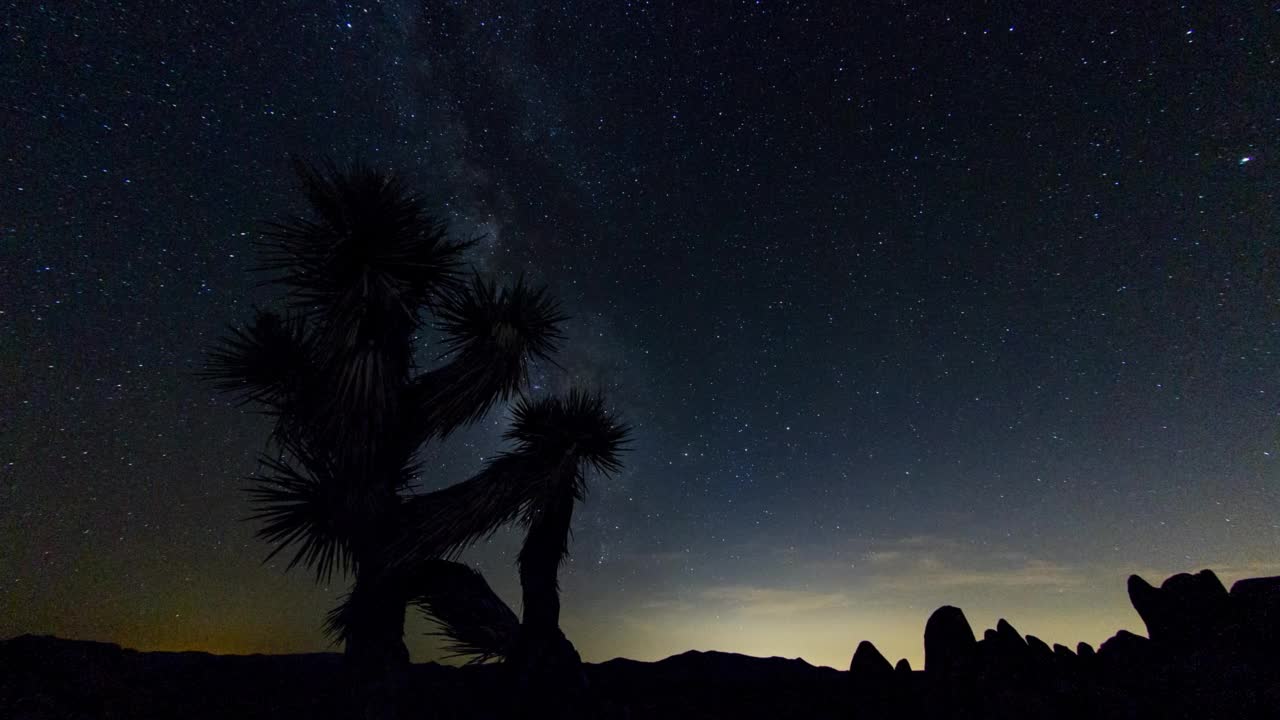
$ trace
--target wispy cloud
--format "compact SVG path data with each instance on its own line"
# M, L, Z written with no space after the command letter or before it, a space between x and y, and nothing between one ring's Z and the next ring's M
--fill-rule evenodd
M794 615L835 608L849 607L853 600L845 593L786 589L741 585L727 585L707 588L700 594L704 600L721 604L747 615Z
M681 564L688 563L692 556L690 550L683 550L624 553L616 557L616 561L623 562L631 562L662 565L672 563Z
M646 612L658 612L675 614L695 612L699 606L687 600L668 597L657 597L645 600L636 606L640 610Z
M881 551L871 551L866 554L866 559L874 565L883 566L895 564L899 562L903 559L904 555L902 551L890 550L885 550Z
M884 574L871 577L871 582L877 589L907 592L925 589L972 587L995 589L1020 588L1035 588L1065 590L1084 586L1088 580L1083 569L1042 561L1030 560L1006 567L980 569L969 566L947 564L934 556L917 559L916 565L897 574Z

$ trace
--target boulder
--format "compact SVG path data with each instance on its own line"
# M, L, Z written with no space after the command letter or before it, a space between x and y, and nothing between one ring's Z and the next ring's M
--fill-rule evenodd
M1201 646L1217 635L1230 620L1230 595L1214 573L1207 569L1193 575L1185 573L1170 576L1157 590L1138 575L1129 576L1128 589L1131 602L1146 626L1149 638L1156 643L1184 646Z
M909 675L912 671L911 665L906 658L902 658L897 663L894 668L895 673L902 675Z
M1273 600L1280 601L1280 576L1249 578L1237 581L1231 588L1229 594L1232 598L1250 599L1262 597L1266 597Z
M1233 619L1232 635L1242 650L1258 659L1275 664L1280 660L1280 577L1261 577L1241 580L1233 585L1229 594L1232 603ZM1276 690L1280 693L1280 682Z
M1028 634L1025 639L1027 646L1031 650L1032 656L1041 659L1047 659L1053 655L1053 651L1048 644L1038 638L1038 637Z
M893 673L893 667L889 662L870 641L862 640L857 647L851 661L850 672L859 677L866 679L887 677Z
M1058 674L1066 673L1073 674L1077 672L1081 669L1082 665L1081 659L1071 649L1064 645L1055 643L1052 647L1052 664Z
M1244 579L1234 583L1229 594L1239 623L1271 635L1280 634L1280 576Z
M1025 645L1026 642L1014 627L1006 620L1002 618L998 620L996 630L996 636L999 641L1011 645Z
M985 635L986 652L992 658L1005 665L1016 665L1024 661L1026 657L1027 643L1011 624L1004 619L1000 619L994 631L988 631Z
M898 684L892 667L888 661L871 642L863 640L859 643L852 658L850 666L849 680L860 707L873 717L883 716L891 704L898 690Z
M1126 630L1120 630L1114 636L1103 642L1098 651L1098 656L1111 662L1116 662L1122 666L1133 665L1146 661L1151 655L1151 642L1148 638L1136 635Z
M1025 640L1006 620L1000 618L996 628L985 631L983 641L979 645L979 654L982 674L993 677L1007 677L1020 676L1030 669L1033 661Z
M931 615L926 624L924 636L925 656L925 669L927 673L934 672L949 673L967 664L972 656L976 640L968 621L960 609L953 606L942 606Z
M1159 590L1151 585L1144 578L1134 573L1127 580L1127 591L1131 604L1135 609L1144 622L1148 622L1147 618L1157 612L1155 608L1160 604Z
M1077 644L1076 652L1079 657L1084 658L1093 658L1096 654L1094 648L1088 643L1082 641Z

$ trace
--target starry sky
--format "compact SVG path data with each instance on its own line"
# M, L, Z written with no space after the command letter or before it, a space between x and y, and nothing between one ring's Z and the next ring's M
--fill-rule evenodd
M1051 642L1100 641L1121 628L1143 630L1124 593L1124 578L1214 567L1225 580L1280 572L1280 46L1280 8L1273 3L989 3L629 2L108 2L10 3L0 57L0 636L42 631L145 648L281 653L325 649L321 618L343 589L267 563L239 488L264 446L268 424L192 378L210 342L274 293L257 285L251 243L262 220L302 209L287 156L360 160L400 171L462 235L484 234L469 260L481 271L548 283L573 316L560 365L535 369L536 390L602 387L636 430L625 473L597 481L575 517L572 560L562 572L565 629L587 660L654 659L693 648L788 656L844 668L859 639L919 665L924 621L938 604L959 604L979 631L1000 617ZM428 454L423 488L460 481L501 448L502 410ZM517 609L514 532L466 554ZM423 621L407 627L415 660L439 656Z

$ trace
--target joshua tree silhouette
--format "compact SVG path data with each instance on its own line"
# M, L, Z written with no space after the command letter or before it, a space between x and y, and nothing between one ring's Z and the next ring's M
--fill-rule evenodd
M556 350L563 314L545 291L520 282L505 289L479 278L463 283L460 271L467 243L449 240L447 226L395 177L360 165L345 170L296 164L312 214L271 224L261 243L262 265L289 294L285 311L258 310L245 328L235 328L212 350L203 375L217 387L263 409L276 420L270 449L249 489L262 536L275 545L269 556L292 551L290 566L307 565L323 581L337 571L355 576L351 593L329 619L355 665L374 671L407 662L402 626L407 602L453 610L464 605L444 598L440 586L464 590L484 578L439 558L475 540L465 533L478 526L487 533L518 516L535 528L544 527L543 501L553 489L531 487L528 474L536 460L549 462L548 442L563 442L563 430L546 426L550 409L599 409L598 401L574 394L568 401L525 402L517 412L516 451L498 458L471 482L417 499L408 494L419 448L483 417L496 404L520 392L531 359L544 359ZM434 315L449 361L428 372L416 372L415 353L427 314ZM452 523L427 533L439 553L415 552L416 562L397 561L393 547L429 547L406 538L406 532L428 527L421 514ZM580 449L556 461L591 460Z
M558 567L567 554L573 506L584 497L588 472L616 473L629 429L607 413L602 396L580 392L535 400L519 397L506 438L515 445L488 462L475 477L435 492L414 495L409 487L418 470L415 458L424 446L482 418L497 402L513 399L526 383L530 360L548 359L556 351L565 317L546 291L519 281L506 289L478 277L464 282L459 273L467 243L450 240L447 228L395 176L358 165L345 169L295 164L312 213L269 225L260 244L264 269L287 291L284 311L257 310L248 326L232 329L210 353L202 375L217 387L275 418L270 447L247 489L262 525L258 534L274 545L267 558L291 551L290 568L303 564L325 582L336 572L355 577L350 591L326 622L361 678L376 682L409 660L403 636L405 608L414 604L437 622L452 651L475 662L503 658L529 698L583 683L578 655L559 629ZM453 560L460 551L514 520L528 529L518 561L524 603L522 623L475 570ZM420 373L414 358L427 317L433 317L445 350L441 366ZM366 715L387 713L385 705L365 702Z

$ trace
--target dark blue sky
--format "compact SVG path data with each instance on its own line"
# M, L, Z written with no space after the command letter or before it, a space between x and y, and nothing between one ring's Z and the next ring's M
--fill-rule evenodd
M463 234L486 233L472 260L485 272L524 273L550 285L575 316L560 364L537 373L540 387L602 386L637 429L625 474L598 484L579 514L565 589L566 629L588 658L661 656L694 647L789 655L842 665L860 638L915 659L926 614L943 601L963 605L979 627L1002 615L1050 641L1097 640L1137 621L1124 604L1123 576L1213 567L1229 578L1280 570L1277 418L1280 393L1280 203L1275 140L1280 134L1280 11L1260 4L1188 8L1158 3L1000 5L982 12L903 2L842 10L796 3L425 3L381 2L19 4L6 13L1 71L4 179L0 192L0 534L0 632L45 631L141 646L277 651L321 647L320 618L338 591L264 566L237 487L266 439L263 421L234 409L188 376L215 335L272 296L254 285L250 242L261 220L301 209L287 154L364 160L403 172ZM500 412L431 458L426 486L458 481L500 448ZM512 537L503 536L472 556L513 603Z

